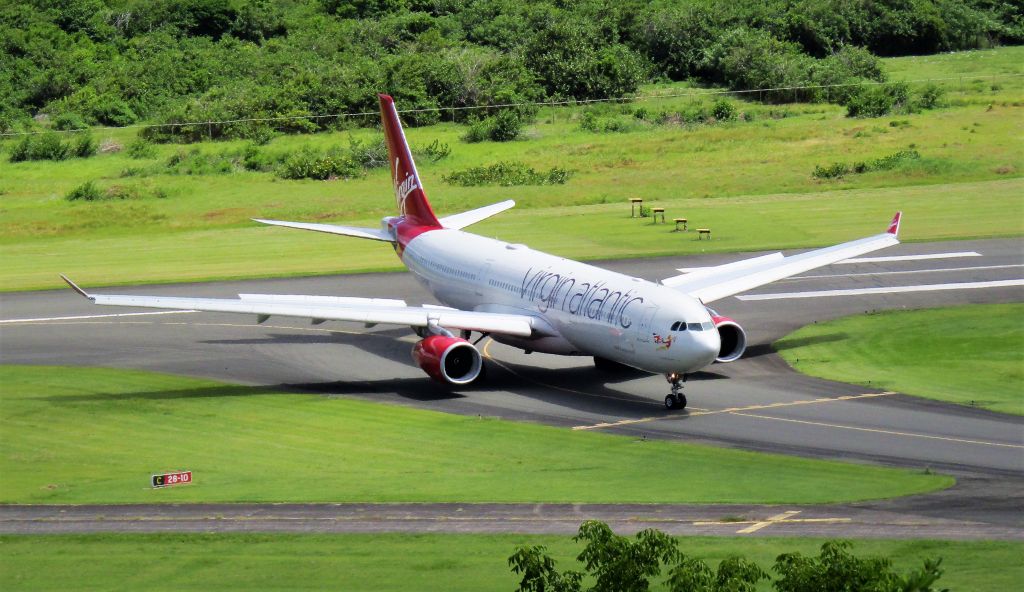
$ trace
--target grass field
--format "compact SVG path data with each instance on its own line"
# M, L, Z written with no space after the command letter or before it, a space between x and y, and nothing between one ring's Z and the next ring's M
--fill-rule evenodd
M572 257L599 258L813 246L843 241L880 228L896 208L906 210L906 240L923 240L1022 235L1024 227L1024 145L1019 141L1024 129L1024 47L884 61L895 79L935 79L947 90L946 107L914 114L868 119L846 119L842 107L820 104L764 105L739 101L739 110L752 115L753 121L681 126L636 125L630 133L596 133L580 129L578 118L585 109L632 120L622 109L674 110L716 98L684 85L652 86L643 93L663 95L697 93L704 95L652 98L625 106L543 108L521 141L467 145L459 140L465 127L449 123L408 131L414 147L439 140L452 146L451 156L436 163L420 162L421 175L438 212L449 213L509 198L517 199L520 207L473 230ZM157 166L186 146L160 146L154 159L134 160L121 152L62 162L0 163L0 290L58 287L57 272L72 272L87 285L329 273L397 268L398 262L386 247L345 238L317 236L254 226L251 217L375 224L394 207L386 169L349 181L284 181L269 173L239 172L225 174L121 176L125 168ZM453 187L441 178L458 169L514 159L542 169L556 164L575 171L566 185L535 187ZM629 216L627 197L640 197L715 233L712 245ZM810 176L815 166L877 158L908 149L918 150L922 159L897 168L823 181ZM85 203L67 202L62 196L85 181L163 190L168 197ZM279 137L260 150L282 153L306 145L322 147L378 137L372 129L329 134ZM97 138L127 145L137 130L98 131ZM202 152L240 151L242 142L196 144Z
M854 316L807 326L775 343L775 347L789 363L802 372L815 376L1009 413L1024 415L1024 303L968 306L929 310L888 312Z
M906 471L584 432L484 418L459 416L318 395L286 394L158 374L102 369L0 366L0 428L0 503L98 503L280 501L415 502L421 501L496 502L627 502L820 503L899 496L951 486L952 478ZM157 491L147 487L150 473L176 468L193 470L194 485Z
M582 548L567 536L503 535L422 535L400 534L369 535L149 534L57 536L0 536L0 576L9 590L99 589L108 590L362 590L385 591L397 590L512 591L518 583L505 561L519 544L545 544L563 569L579 567L574 558ZM1024 544L1009 542L896 541L865 540L854 543L853 554L890 557L901 574L919 567L925 558L943 557L944 574L937 584L959 592L1013 590L1024 580ZM816 556L823 540L799 538L692 538L680 538L680 549L713 565L730 554L742 554L769 570L777 554L794 551ZM763 581L758 590L771 590L769 583Z

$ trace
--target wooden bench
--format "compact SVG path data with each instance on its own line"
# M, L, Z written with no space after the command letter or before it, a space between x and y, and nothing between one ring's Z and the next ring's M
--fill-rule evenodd
M637 216L636 207L639 205L641 209L641 213L642 215L643 208L642 204L643 200L642 198L630 198L629 200L631 204L631 218L636 218Z
M698 231L698 240L701 240L702 235L707 235L707 236L710 241L711 237L711 230L707 228L700 228L696 231Z
M665 209L661 207L656 207L651 210L654 218L653 222L656 224L658 221L658 217L660 214L662 223L665 223Z
M681 230L685 232L687 229L688 218L674 218L675 228L676 233ZM680 223L683 226L680 230Z

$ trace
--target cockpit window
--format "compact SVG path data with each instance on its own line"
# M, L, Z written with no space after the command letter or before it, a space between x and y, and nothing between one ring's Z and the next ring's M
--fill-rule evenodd
M679 330L702 331L706 331L714 329L714 323L709 321L701 323L680 323L680 327Z
M680 322L676 321L678 322L673 323L671 327L671 331L677 331L679 328Z

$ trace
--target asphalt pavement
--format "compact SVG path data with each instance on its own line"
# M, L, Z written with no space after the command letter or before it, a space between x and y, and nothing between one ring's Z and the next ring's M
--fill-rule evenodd
M408 329L380 326L373 329L342 323L313 326L300 320L273 318L261 325L244 316L202 313L170 313L94 306L70 290L0 294L0 363L123 367L205 377L231 382L350 397L454 413L490 416L650 438L682 440L755 450L950 472L960 484L947 492L897 501L887 506L845 506L845 521L801 522L801 517L824 517L822 508L732 508L727 515L745 514L755 524L786 512L800 512L756 530L783 535L788 529L851 536L874 531L902 516L921 521L921 529L902 527L882 536L965 536L979 538L1021 538L1024 492L1024 418L920 399L897 393L810 378L792 371L769 347L774 340L806 324L871 311L1024 300L1024 241L1017 239L905 244L873 253L870 260L827 267L714 303L714 308L740 322L748 332L749 353L739 362L714 366L692 377L685 388L690 405L686 411L666 411L661 404L668 385L662 377L637 372L605 373L594 368L590 359L528 354L485 340L480 344L490 362L486 383L454 393L430 381L409 359L416 338ZM412 304L434 302L407 273L397 273L97 289L101 292L230 298L239 293L305 294L401 298ZM675 269L720 264L753 253L602 262L603 267L654 280L677 274ZM669 506L674 531L725 533L733 526L692 525L724 512L716 508ZM49 532L64 514L38 507L38 520L20 521L17 506L0 508L0 531L17 531L26 524L38 524L38 532ZM545 533L543 523L579 523L571 508L531 527ZM626 526L636 510L613 506L602 510ZM328 530L355 522L309 520ZM183 530L200 523L192 517L179 521ZM449 520L435 522L434 527L461 529ZM129 531L149 521L123 521ZM67 524L89 524L89 513ZM498 512L526 512L530 504ZM314 517L326 506L311 506Z

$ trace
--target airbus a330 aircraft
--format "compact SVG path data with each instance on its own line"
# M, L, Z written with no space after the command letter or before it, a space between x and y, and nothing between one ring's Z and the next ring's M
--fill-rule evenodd
M529 352L593 356L596 363L614 363L665 375L672 387L664 402L669 410L687 406L681 390L685 376L717 362L731 362L741 357L747 344L742 326L706 307L708 303L787 277L898 243L899 212L883 234L788 257L775 253L671 277L656 283L536 251L520 244L507 243L464 232L464 228L514 206L512 200L445 217L436 217L426 196L391 96L379 95L380 109L399 215L383 218L380 229L268 220L256 220L266 224L330 233L391 243L401 260L423 286L446 306L408 306L400 300L294 295L240 294L237 299L221 299L89 294L64 277L71 287L97 304L120 306L255 314L261 323L271 316L310 318L314 324L331 321L408 325L423 339L413 347L413 359L432 378L451 385L466 385L480 377L483 366L480 352L468 339L473 331Z

